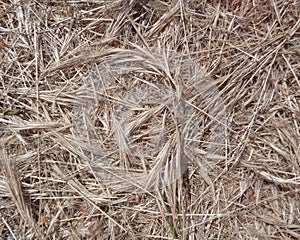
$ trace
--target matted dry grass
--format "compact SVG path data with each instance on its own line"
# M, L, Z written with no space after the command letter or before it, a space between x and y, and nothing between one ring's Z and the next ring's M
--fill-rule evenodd
M300 9L298 0L284 1L277 0L253 1L148 0L144 1L35 1L1 1L0 16L0 112L1 145L0 184L0 239L300 239L300 78Z

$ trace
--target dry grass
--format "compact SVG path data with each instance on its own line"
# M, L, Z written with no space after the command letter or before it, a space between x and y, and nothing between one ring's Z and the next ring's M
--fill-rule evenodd
M298 0L232 1L169 0L121 1L38 1L25 0L21 1L0 1L0 112L0 146L0 239L300 239L300 78L300 6Z

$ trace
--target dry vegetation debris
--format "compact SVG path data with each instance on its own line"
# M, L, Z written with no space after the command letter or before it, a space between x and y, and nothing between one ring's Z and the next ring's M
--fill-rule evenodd
M300 107L300 8L298 0L228 1L172 0L162 1L158 0L50 1L0 1L0 137L0 239L300 239Z

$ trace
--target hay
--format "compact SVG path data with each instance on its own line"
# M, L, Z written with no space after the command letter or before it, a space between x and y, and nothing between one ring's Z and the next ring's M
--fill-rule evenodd
M299 187L300 183L300 79L300 34L299 1L161 1L157 0L139 1L2 1L0 11L0 112L1 145L0 158L0 239L300 239Z

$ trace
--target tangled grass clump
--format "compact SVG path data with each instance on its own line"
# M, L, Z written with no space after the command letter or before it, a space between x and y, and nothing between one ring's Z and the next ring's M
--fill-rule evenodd
M299 203L300 165L300 79L300 34L299 1L199 1L195 0L99 1L2 1L0 7L0 206L0 239L300 239L300 207Z

